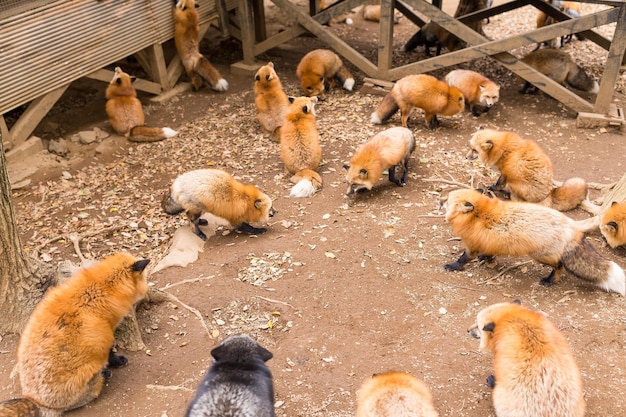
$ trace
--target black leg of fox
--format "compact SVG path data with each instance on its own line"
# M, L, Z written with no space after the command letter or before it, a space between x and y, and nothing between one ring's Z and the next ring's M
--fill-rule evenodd
M413 50L418 46L424 44L424 42L422 32L420 28L409 40L408 40L404 47L404 51L408 52ZM430 56L428 49L428 45L426 45L427 56L428 55Z
M434 115L430 120L428 123L428 125L429 129L434 131L437 127L440 124L438 120L437 115Z
M194 233L198 236L203 240L207 240L207 236L201 230L199 227L201 225L207 225L208 223L205 219L201 219L200 217L202 213L200 212L192 212L188 211L187 214L189 221L193 224L194 228Z
M236 229L239 231L243 233L254 235L258 234L262 234L266 232L268 230L265 228L256 228L246 222L244 222Z
M403 186L404 185L401 181L400 179L396 178L396 170L398 167L398 165L394 165L388 169L388 177L389 181L399 186Z
M495 376L492 374L487 377L486 383L490 388L494 388L496 383Z
M459 258L458 260L452 263L445 264L444 267L447 271L458 271L463 270L465 264L469 261L475 257L473 256L468 255L467 250L466 249Z
M109 354L107 366L109 368L119 368L125 366L128 362L127 358L125 356L121 355L117 355L113 352L112 348L109 352Z
M526 81L523 87L519 92L523 94L535 94L538 92L538 88L531 84L530 82Z
M540 285L542 285L548 287L552 286L554 283L558 281L561 274L564 268L562 264L563 263L559 263L551 272L548 276L540 280Z

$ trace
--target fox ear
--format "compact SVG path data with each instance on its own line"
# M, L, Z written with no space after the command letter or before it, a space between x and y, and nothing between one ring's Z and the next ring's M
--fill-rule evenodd
M254 204L255 208L259 209L259 210L263 208L265 205L264 201L261 199L256 199Z
M226 352L225 351L225 346L222 344L219 345L213 349L212 349L210 353L213 358L217 361L219 361L223 356Z
M493 143L491 140L488 140L481 144L481 148L485 151L491 150L492 149L494 144Z
M350 169L350 165L348 164L344 164L343 167L345 170L349 170Z
M294 102L296 98L292 96L289 96L288 99L290 103L293 103Z
M485 86L483 85L479 85L479 88L482 93L485 89Z
M463 205L461 209L461 212L466 213L470 212L474 210L474 207L472 203L468 201L466 201Z
M195 4L195 8L199 8L200 6L196 1Z
M134 76L130 76L130 79L131 83L135 82L137 78L137 77Z
M614 201L611 203L611 207L617 204L620 204L616 201Z
M612 233L617 233L618 229L618 225L616 222L612 221L608 223L605 226L608 231Z
M260 81L261 78L260 75L257 74L255 77L256 82L257 81Z
M137 261L131 265L131 270L134 272L142 272L148 264L150 261L150 259L145 259L143 260Z
M264 362L266 362L271 359L273 358L273 354L270 351L263 347L259 345L257 345L257 353L261 358Z
M359 172L359 178L362 179L367 179L368 175L368 171L365 169L361 169Z
M522 303L520 299L516 299L511 302L515 304L521 305Z
M115 79L115 83L119 85L123 82L122 81L121 77L119 77Z
M494 322L490 322L485 325L482 330L488 332L493 332L495 328L495 324Z
M271 62L268 62L267 66L271 67L269 68L274 68L274 66L273 62L269 61Z

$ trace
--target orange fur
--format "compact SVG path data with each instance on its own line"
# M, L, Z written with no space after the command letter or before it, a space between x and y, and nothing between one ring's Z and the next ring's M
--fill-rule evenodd
M172 185L162 200L162 207L166 213L173 215L185 211L194 232L202 239L206 239L206 235L200 230L199 225L206 225L206 221L201 221L202 213L209 213L226 220L243 231L252 234L264 233L267 229L259 229L252 227L247 223L266 223L275 213L270 198L253 185L244 184L234 179L230 174L218 169L200 169L182 174L175 179Z
M581 374L565 337L553 323L543 314L535 312L516 303L500 303L489 306L478 313L476 323L467 330L473 336L480 339L480 349L492 352L494 356L494 370L495 384L492 395L493 403L497 417L584 417L585 407Z
M586 198L588 189L586 181L580 178L571 178L564 182L562 186L557 188L553 188L553 167L550 159L538 143L530 139L524 139L512 132L500 131L488 129L480 129L472 137L470 141L470 150L467 156L468 160L478 157L487 166L500 173L500 177L493 189L501 189L512 194L510 199L538 203L562 211L574 209Z
M618 203L614 201L611 205L602 215L600 230L609 245L613 248L623 245L626 245L626 202Z
M386 372L388 373L377 374L364 381L357 394L357 406L356 417L439 417L434 407L431 393L428 387L420 380L407 373L401 372Z
M337 54L329 50L321 49L317 49L306 54L299 63L296 70L296 74L300 81L303 93L307 96L323 96L326 88L334 85L335 80L339 81L342 87L351 92L354 85L354 78Z
M298 197L308 197L312 195L322 187L322 179L317 171L322 158L322 150L320 144L319 135L316 123L315 112L316 97L290 98L291 104L280 132L281 158L287 171L293 174L291 181L297 184L292 189L291 195ZM300 188L306 185L306 191L299 192ZM306 181L299 185L300 181Z
M105 92L107 100L105 107L106 112L112 127L118 134L126 136L129 140L137 142L153 142L162 140L166 138L172 137L178 133L168 128L152 128L144 126L145 120L141 103L137 96L136 90L132 84L135 78L123 72L120 67L116 67L114 75Z
M348 185L347 195L367 190L371 190L373 186L379 179L385 170L389 170L389 180L400 186L405 186L408 170L408 161L410 156L415 149L415 139L409 128L395 127L380 132L359 147L348 164L343 167L347 169L346 178ZM401 171L402 178L396 178L396 167Z
M466 249L457 261L444 265L447 270L462 270L465 264L479 255L491 257L496 256L529 256L538 262L554 268L550 275L540 281L544 285L549 286L558 281L565 270L586 281L608 291L614 291L624 295L626 290L626 281L623 270L616 264L603 258L585 238L583 232L578 229L573 220L556 210L532 203L518 202L507 202L485 196L477 191L465 189L450 192L446 204L446 220L451 226L454 233L460 237Z
M463 93L466 105L469 105L474 116L479 116L478 106L484 108L484 112L488 111L499 99L499 93L500 87L488 78L474 71L468 70L462 70L460 69L451 71L446 75L445 80L451 87L456 87Z
M274 140L279 140L280 136L279 130L283 123L290 104L288 97L283 90L281 82L275 71L273 63L270 62L258 70L255 76L254 90L255 96L255 104L257 112L257 119L262 127L267 131L271 133Z
M378 4L374 5L364 5L362 11L363 16L364 20L376 22L380 22L380 12L381 6ZM402 14L398 10L394 9L394 24L400 23L399 22L402 17Z
M386 121L400 108L401 114L402 126L407 128L407 121L414 107L424 109L426 125L433 131L439 123L437 119L437 114L449 116L454 115L462 111L465 105L463 94L460 90L445 83L432 76L424 74L406 76L397 81L371 116L372 123L380 124Z
M175 28L174 36L176 49L195 90L200 89L205 81L210 84L213 90L220 91L226 91L228 88L228 82L221 76L219 72L199 51L199 15L196 9L199 7L195 0L178 0L173 13Z
M110 350L114 343L114 330L125 315L129 313L134 303L143 298L149 288L143 271L149 260L138 261L133 256L123 253L117 253L106 258L91 267L81 269L68 280L49 290L33 312L20 338L17 355L17 365L23 396L39 405L44 415L60 415L63 411L83 406L97 397L105 384L105 372Z

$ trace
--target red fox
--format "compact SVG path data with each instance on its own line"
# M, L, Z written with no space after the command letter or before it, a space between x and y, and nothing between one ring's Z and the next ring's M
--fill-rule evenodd
M581 7L580 3L573 1L559 1L546 1L561 9L560 10L564 13L575 19L581 17ZM554 19L546 14L542 11L538 9L536 21L536 27L540 28L554 23ZM572 38L571 34L553 40L545 43L553 48L560 48L566 43L571 42ZM580 40L584 39L583 35L578 34L574 35ZM539 43L536 49L542 47Z
M0 404L0 415L19 416L61 416L64 411L81 407L98 397L106 381L112 375L109 368L122 366L127 363L126 358L112 353L115 328L136 302L144 297L149 288L143 271L150 260L138 260L129 254L116 253L89 267L79 270L71 278L48 291L32 313L22 333L17 350L17 370L19 375L23 398Z
M373 4L369 5L363 5L362 12L364 20L376 22L380 22L380 12L381 6L378 4ZM394 19L393 17L394 24L398 24L403 15L399 11L394 8Z
M363 192L371 189L381 176L384 170L388 170L389 181L399 186L405 186L408 173L408 161L416 146L415 137L409 129L401 127L394 127L378 133L368 141L361 145L351 159L349 164L343 165L347 171L346 178L348 185L347 195ZM396 169L401 169L401 178L396 177Z
M494 186L488 187L492 190L503 190L510 194L511 199L536 203L562 211L567 211L576 208L587 196L588 187L586 181L581 178L571 178L565 181L562 186L557 188L553 188L553 168L550 159L538 143L530 139L524 139L512 132L500 131L488 129L480 129L472 137L470 141L470 150L466 158L471 159L478 157L484 164L500 173L500 177Z
M446 220L451 226L454 233L460 237L466 249L457 261L445 265L445 269L449 271L462 270L465 264L479 255L483 258L498 256L529 256L538 262L554 268L549 276L541 280L542 285L549 286L558 281L565 269L577 277L607 291L613 291L625 296L626 282L624 272L620 266L603 258L575 225L573 220L556 210L535 204L522 202L507 202L488 197L475 190L465 190L450 191L446 204Z
M364 381L357 393L357 406L356 417L385 417L389 416L400 417L439 417L434 407L431 393L428 387L419 379L405 372L388 372L380 374L376 374Z
M598 82L589 77L576 63L570 55L566 52L561 50L548 48L533 51L520 60L546 76L563 85L568 85L576 89L590 93L597 94L599 90L599 86ZM526 81L520 93L527 93L529 89L531 93L537 92L537 88L532 86L530 82Z
M619 203L613 202L609 208L603 213L600 226L600 230L610 247L614 248L622 245L626 245L626 202Z
M203 213L210 213L228 221L241 232L249 234L261 234L266 232L267 228L256 228L248 223L253 222L265 223L277 212L273 209L271 199L256 187L250 184L246 185L236 180L227 172L217 169L201 169L199 170L189 171L178 176L162 199L162 208L167 214L174 215L185 211L192 229L197 236L206 241L206 237L199 226L209 224L206 220L201 218Z
M478 108L482 108L484 112L488 112L493 105L499 101L499 93L500 87L495 83L486 77L474 71L460 69L449 72L445 77L445 81L452 87L456 87L463 93L466 105L469 105L473 116L478 117L481 113Z
M452 87L432 76L424 74L406 76L397 81L371 116L371 123L376 124L381 124L387 120L400 109L401 113L402 126L407 128L407 121L413 108L417 107L424 110L426 123L431 130L435 130L439 124L437 114L449 116L454 115L464 110L465 104L463 94L458 88Z
M497 417L584 417L585 405L581 374L564 335L558 329L544 314L530 310L515 302L505 302L489 306L478 313L476 323L468 329L468 333L474 337L480 339L480 349L494 353L494 374L488 378L488 384L493 388L492 399Z
M271 134L272 139L277 141L280 137L279 130L283 123L290 103L288 97L283 90L281 82L275 71L273 62L270 62L258 70L255 76L254 92L255 94L255 104L257 112L257 119L262 127Z
M118 134L126 136L130 141L137 142L153 142L158 141L175 136L178 132L168 128L153 128L144 126L145 119L140 100L137 97L136 91L132 84L135 78L122 71L120 67L116 67L114 75L106 90L105 94L107 101L105 107L106 113L113 128Z
M299 63L296 70L296 74L300 81L302 90L306 96L323 96L326 89L329 89L334 86L336 79L340 83L345 90L351 91L355 83L354 78L337 54L329 50L321 49L317 49L306 54Z
M216 91L226 91L228 88L228 83L220 74L217 70L199 51L199 18L198 11L195 9L199 7L195 0L178 0L175 5L174 14L175 32L174 36L176 48L179 56L195 90L199 90L205 81L210 84L211 88Z
M291 104L280 132L281 158L288 172L294 175L290 180L296 184L291 191L290 196L297 197L309 197L322 188L322 179L318 172L322 156L318 130L316 125L315 108L317 97L289 97Z
M402 48L402 51L407 52L412 51L422 44L425 48L424 52L428 56L432 56L430 50L432 47L436 47L436 51L435 56L439 56L444 45L450 52L459 49L462 45L460 39L453 35L437 23L431 21L422 26L406 43Z

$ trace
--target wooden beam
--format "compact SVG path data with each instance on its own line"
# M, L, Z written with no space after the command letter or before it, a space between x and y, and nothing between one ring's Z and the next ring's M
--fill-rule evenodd
M143 91L148 93L157 95L161 93L162 91L161 85L141 78L137 78L133 84L136 90ZM114 75L114 72L109 70L101 69L86 75L85 77L105 82L108 84L112 79Z
M380 5L380 13L378 53L378 58L377 62L378 66L378 76L386 79L388 71L392 68L392 56L393 48L388 46L394 45L393 44L394 20L393 19L395 0L388 1L382 1Z
M3 147L5 152L9 151L13 146L11 139L10 133L3 115L0 115L0 138L3 142Z

